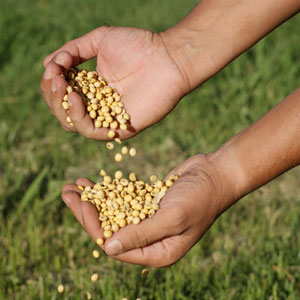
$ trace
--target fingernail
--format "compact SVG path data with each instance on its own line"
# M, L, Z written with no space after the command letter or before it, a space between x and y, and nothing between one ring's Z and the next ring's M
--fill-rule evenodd
M44 73L44 78L47 80L51 79L53 76L52 71L48 68L47 67Z
M114 240L110 242L105 246L105 251L107 255L111 256L115 256L121 254L123 250L123 248L121 242L118 240Z
M55 60L56 64L61 65L62 66L64 62L64 53L60 53L56 56Z
M68 104L70 108L72 105L72 101L69 97L68 100Z
M51 88L52 92L55 92L56 90L56 84L54 79L52 82L52 87Z

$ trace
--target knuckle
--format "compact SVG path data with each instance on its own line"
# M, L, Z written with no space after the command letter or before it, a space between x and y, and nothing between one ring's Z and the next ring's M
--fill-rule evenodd
M72 47L73 44L79 40L79 38L74 38L76 39L73 39L67 42L62 46L61 51L67 52L66 48L67 49L69 48Z
M42 63L44 67L44 68L48 65L49 61L49 59L51 56L51 54L47 56L43 59L43 63Z
M108 30L113 27L107 23L105 23L105 24L95 29L95 34L96 32L97 37L99 37L107 32L107 30Z

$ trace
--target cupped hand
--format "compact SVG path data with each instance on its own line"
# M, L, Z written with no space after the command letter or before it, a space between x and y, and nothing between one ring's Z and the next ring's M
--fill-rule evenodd
M163 267L171 265L183 257L188 250L200 239L221 212L222 203L225 193L216 168L211 162L208 155L196 155L181 164L169 173L169 175L176 173L181 177L171 186L160 203L160 208L154 216L143 221L137 225L130 224L114 233L112 237L106 240L102 248L112 258L125 262L156 267ZM96 209L91 203L81 202L78 187L73 184L68 184L63 187L62 198L77 219L94 240L103 236L103 230L100 225ZM77 180L76 184L85 185L94 185L90 180L81 178Z
M107 139L107 129L101 128L95 128L94 124L86 111L80 96L72 92L69 97L70 115L74 128L66 122L66 112L61 106L61 100L65 93L67 82L59 75L72 66L76 66L85 61L97 56L97 71L108 83L120 93L126 109L131 118L129 130L117 132L121 138L128 138L160 120L173 109L180 99L189 91L188 82L169 52L168 46L162 34L155 33L143 29L120 27L103 26L77 39L70 41L44 59L43 63L45 70L41 82L41 88L43 96L51 111L65 129L71 131L77 131L87 138L102 140Z

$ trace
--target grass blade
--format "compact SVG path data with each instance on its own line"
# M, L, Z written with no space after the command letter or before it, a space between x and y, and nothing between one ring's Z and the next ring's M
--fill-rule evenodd
M42 170L34 180L31 184L22 198L16 212L17 215L20 215L29 204L38 194L40 190L41 184L43 180L47 174L49 170L49 166L45 166Z

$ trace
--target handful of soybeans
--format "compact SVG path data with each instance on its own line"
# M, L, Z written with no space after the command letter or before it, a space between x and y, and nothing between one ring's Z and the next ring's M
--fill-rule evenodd
M138 180L135 173L130 173L128 179L123 177L121 170L116 171L112 179L104 170L100 170L100 174L104 179L100 182L96 183L93 187L89 186L77 186L82 191L80 200L90 202L95 206L99 214L99 219L104 230L104 237L107 238L111 237L113 233L129 224L138 224L143 220L151 217L156 213L159 208L159 204L161 200L166 193L169 187L178 179L178 175L172 175L165 181L157 180L156 176L152 175L150 178L151 183Z
M125 109L118 92L109 86L103 78L99 76L96 71L91 71L89 72L84 69L72 68L67 72L67 76L63 75L68 84L65 95L62 100L62 107L66 110L68 115L66 119L69 124L73 126L69 113L68 95L72 92L78 93L81 97L86 108L86 110L90 117L94 120L94 124L96 128L107 128L111 130L109 138L114 138L114 130L118 129L123 130L128 130L128 122L130 118Z

